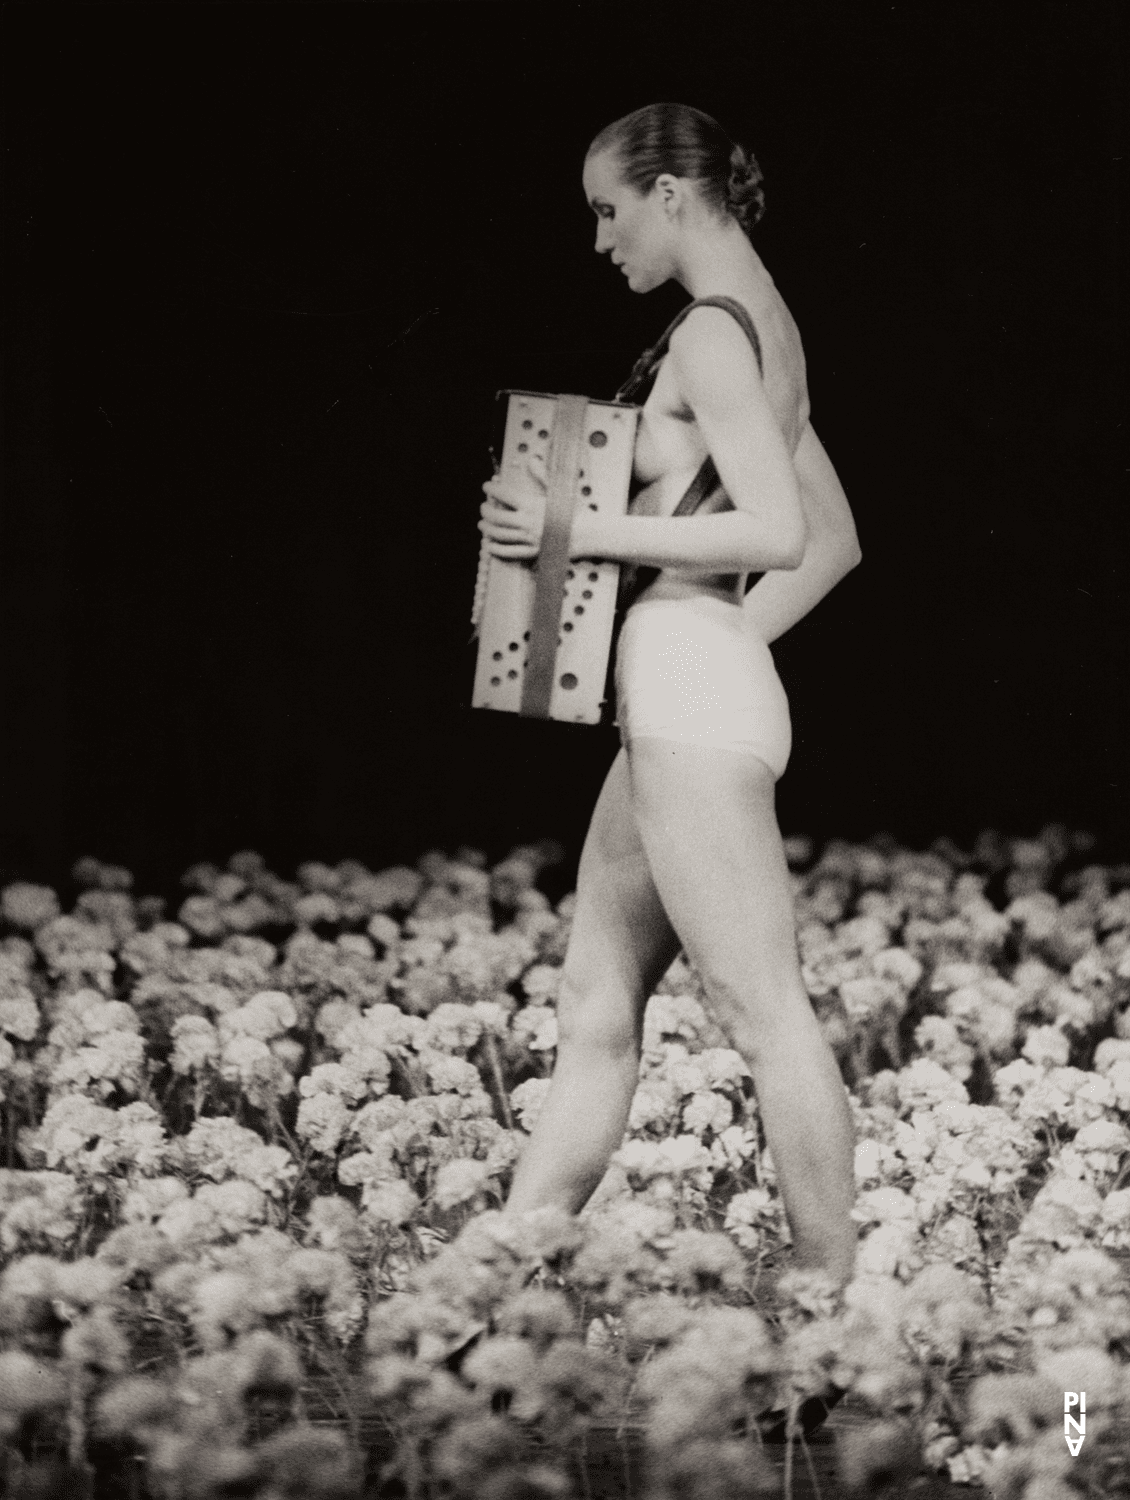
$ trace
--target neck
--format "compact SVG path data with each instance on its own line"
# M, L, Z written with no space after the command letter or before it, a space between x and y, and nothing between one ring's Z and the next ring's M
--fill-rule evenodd
M731 218L701 226L695 234L688 235L676 259L673 277L695 299L724 292L738 281L746 279L758 263L758 258L750 241L738 223Z

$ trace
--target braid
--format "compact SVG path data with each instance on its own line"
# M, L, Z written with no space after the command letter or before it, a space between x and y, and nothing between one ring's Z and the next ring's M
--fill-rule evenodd
M726 207L748 235L764 213L763 175L755 158L739 144L735 144L730 155L730 172L725 195Z

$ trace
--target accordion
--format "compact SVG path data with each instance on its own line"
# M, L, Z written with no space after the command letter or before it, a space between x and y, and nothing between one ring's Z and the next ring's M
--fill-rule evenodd
M591 724L600 723L619 585L620 564L604 561L570 562L568 545L574 510L582 505L607 514L626 513L639 408L624 403L591 401L579 396L507 391L508 407L499 473L525 476L531 458L544 457L547 483L546 521L539 556L533 562L502 559L490 554L485 538L481 549L472 618L479 642L471 706L536 717Z

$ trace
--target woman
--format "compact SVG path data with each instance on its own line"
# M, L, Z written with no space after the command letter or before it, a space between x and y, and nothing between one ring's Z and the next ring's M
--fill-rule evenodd
M774 787L790 753L788 706L767 646L805 615L861 557L843 488L809 422L804 359L796 327L748 236L761 208L760 171L711 118L685 106L665 104L641 109L601 131L587 154L582 182L597 221L596 245L642 294L675 278L694 299L652 357L645 356L624 392L643 403L633 464L639 490L623 518L578 511L570 544L572 557L613 559L641 571L617 648L617 709L623 744L600 794L582 854L572 930L559 994L557 1063L543 1109L517 1168L507 1208L516 1212L554 1203L577 1212L595 1189L624 1133L638 1077L643 1007L681 947L702 978L713 1013L750 1068L800 1267L823 1270L840 1286L851 1276L854 1261L852 1124L846 1092L805 990L797 957L790 883L774 806ZM538 552L544 513L542 490L494 480L486 485L481 527L498 557L531 558ZM709 456L722 484L693 515L672 513ZM748 574L764 575L747 594Z

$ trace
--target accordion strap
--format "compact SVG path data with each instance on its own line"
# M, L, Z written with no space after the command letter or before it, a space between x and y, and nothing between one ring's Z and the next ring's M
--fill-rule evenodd
M749 340L760 371L764 373L761 345L756 328L746 308L734 298L718 295L697 299L683 307L655 345L641 356L627 381L617 393L617 400L646 401L663 359L667 354L671 336L691 312L701 306L717 306L733 316ZM683 517L695 514L722 486L713 460L708 454L671 516ZM618 609L622 614L657 578L661 570L655 567L625 564L621 568ZM727 575L728 584L736 589L740 575ZM728 496L723 496L722 509L734 509Z
M523 685L520 712L524 717L545 718L549 717L563 598L569 562L569 544L574 509L587 397L562 394L556 402L548 463L545 522L538 560L527 665Z

